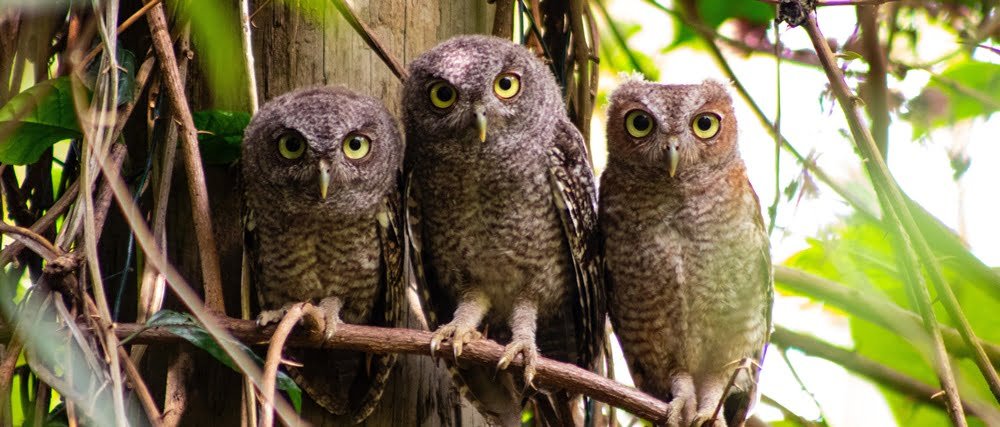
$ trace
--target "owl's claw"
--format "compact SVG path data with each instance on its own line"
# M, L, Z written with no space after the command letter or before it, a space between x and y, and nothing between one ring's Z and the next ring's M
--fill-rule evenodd
M318 308L323 316L323 334L325 340L330 340L335 334L341 321L339 314L342 306L342 301L336 297L327 297L320 301Z
M435 357L443 341L450 340L453 348L453 354L456 360L462 353L464 344L481 338L482 336L479 332L475 330L475 326L471 326L458 324L454 321L439 328L433 335L430 344L430 348Z
M726 421L716 417L711 414L699 414L691 421L690 427L726 427Z
M516 339L506 346L504 352L497 365L497 370L504 370L508 368L510 364L519 354L523 356L524 374L526 388L534 388L533 380L536 374L536 367L538 355L539 354L535 343L532 339L523 338Z

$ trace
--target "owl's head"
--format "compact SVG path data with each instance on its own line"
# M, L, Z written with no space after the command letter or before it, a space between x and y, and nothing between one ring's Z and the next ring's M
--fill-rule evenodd
M563 112L558 86L548 68L524 47L496 37L474 35L453 37L416 58L410 65L410 76L403 89L404 120L408 130L420 141L459 141L464 144L497 144L509 139L503 136L529 132L555 120L554 111Z
M318 87L294 91L277 97L265 104L253 118L245 131L242 155L243 172L248 189L263 199L305 206L362 209L375 206L393 185L401 163L402 146L396 121L378 100L342 88Z
M706 80L700 84L680 85L661 84L638 80L629 80L616 89L610 97L607 123L608 161L658 181L662 179L681 179L719 168L738 157L737 138L737 125L731 98L725 85L715 80Z

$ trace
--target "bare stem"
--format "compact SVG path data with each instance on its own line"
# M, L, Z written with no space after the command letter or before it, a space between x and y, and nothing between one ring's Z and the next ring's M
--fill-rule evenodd
M148 20L155 50L158 57L164 84L175 117L181 125L182 150L184 165L188 178L188 186L192 207L192 214L202 268L202 278L206 303L208 308L219 313L225 312L219 258L212 225L207 189L197 137L197 133L185 93L173 47L168 29L163 4L158 4L146 14Z

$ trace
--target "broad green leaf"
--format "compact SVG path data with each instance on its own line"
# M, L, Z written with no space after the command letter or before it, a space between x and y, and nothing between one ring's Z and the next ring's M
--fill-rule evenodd
M700 0L696 2L699 16L704 24L713 29L717 29L722 23L731 18L742 19L752 24L765 25L774 19L774 7L764 2L756 1L708 0ZM677 29L674 40L665 50L672 49L698 38L694 29L686 25L681 20L675 20Z
M21 165L36 162L45 150L59 141L82 136L74 109L69 77L61 77L40 83L20 93L0 108L0 163Z
M228 164L239 158L244 130L249 123L251 116L247 113L216 110L207 110L193 113L194 123L199 132L199 146L203 160L208 164Z
M880 223L858 216L847 219L822 238L810 241L810 247L786 260L787 264L839 282L866 293L880 293L899 305L914 310L903 279L898 269L895 249L890 241L890 235ZM902 335L900 331L891 331L859 319L850 318L850 326L856 352L936 387L938 380L926 355L916 347L925 340ZM981 287L971 283L977 276L963 276L964 269L943 262L944 271L961 304L964 314L980 338L992 342L1000 342L1000 320L994 315L1000 308L1000 301L990 298ZM920 402L885 387L881 387L899 424L910 426L932 426L948 424L947 414L939 407ZM992 398L978 370L970 360L961 359L954 364L963 398L990 402ZM935 292L931 290L936 319L944 324L955 325L934 296ZM970 418L972 425L983 425L981 421Z
M169 310L161 310L153 315L146 323L146 327L158 327L163 328L204 350L221 362L232 369L238 371L238 367L211 335L203 328L199 322L190 315ZM285 391L297 412L301 412L301 389L288 375L279 370L276 384L279 389ZM237 341L231 342L242 350L258 364L262 366L264 362L254 351L242 343Z
M1000 64L966 60L950 67L938 76L934 76L920 94L909 102L907 106L909 111L906 117L913 124L913 138L917 139L934 129L968 119L992 114L1000 103Z

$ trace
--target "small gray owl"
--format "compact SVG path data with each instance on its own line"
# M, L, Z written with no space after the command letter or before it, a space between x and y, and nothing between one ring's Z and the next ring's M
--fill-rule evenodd
M338 323L399 326L405 287L402 276L402 231L397 227L401 209L399 177L403 147L396 121L378 100L340 88L310 88L279 96L263 106L246 129L241 162L248 208L246 242L250 269L262 310L257 322L264 324L279 320L290 305L304 300L317 305L324 315L327 336L332 336ZM395 355L368 355L356 352L321 350L287 351L303 366L288 369L295 381L319 404L334 414L348 416L359 423L376 407L395 360Z
M607 128L608 165L601 179L600 221L604 236L610 317L637 387L670 403L669 425L742 426L756 398L756 383L770 333L773 280L768 241L757 197L747 177L737 146L738 129L731 99L724 84L710 80L694 85L666 85L630 79L611 94Z
M410 63L410 78L404 86L404 123L407 135L406 170L411 239L418 278L425 283L433 324L438 326L431 343L434 350L445 340L452 342L456 355L461 353L463 344L481 336L481 330L507 347L498 367L504 369L519 355L524 358L524 381L530 386L539 354L591 369L600 348L604 322L603 275L596 221L596 192L583 138L567 117L558 86L549 69L525 48L497 37L461 36L445 41ZM456 378L465 395L495 424L520 425L522 397L519 381L505 371L498 378L493 369L470 367L459 368ZM543 404L552 404L562 424L569 424L568 396L551 393Z

